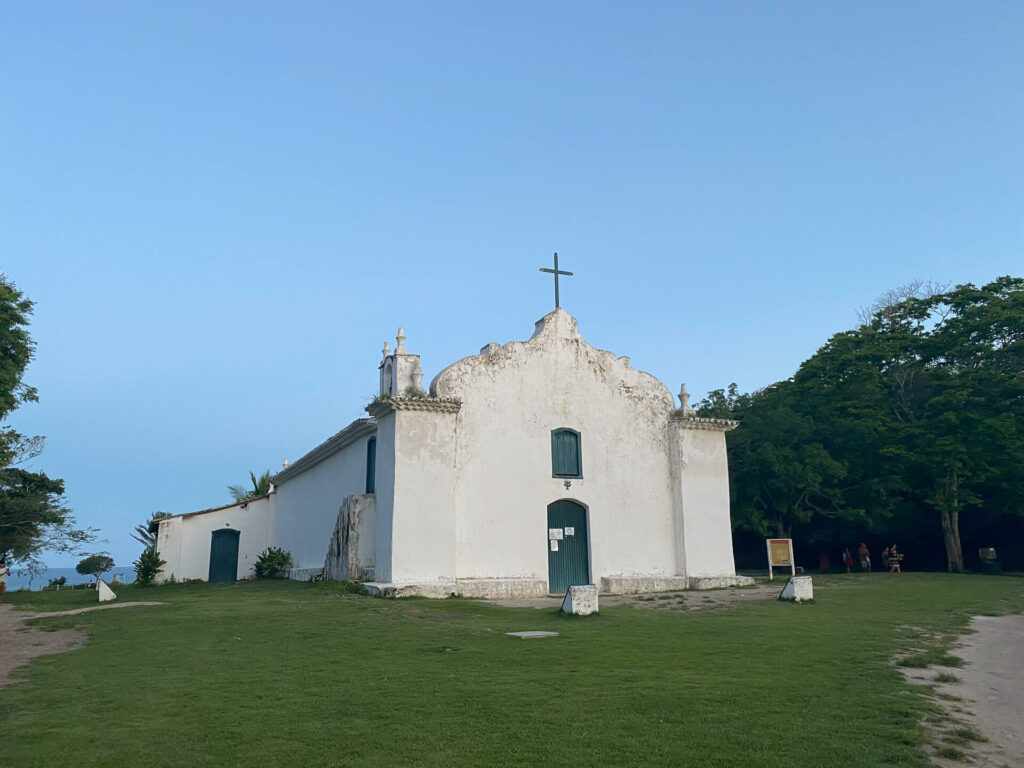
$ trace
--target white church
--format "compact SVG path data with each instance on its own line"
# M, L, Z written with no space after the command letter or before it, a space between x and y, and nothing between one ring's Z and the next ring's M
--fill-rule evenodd
M419 355L409 353L400 327L394 352L385 344L379 370L379 394L367 408L368 418L356 420L277 474L267 496L159 520L158 549L166 563L161 578L230 581L250 577L255 558L269 546L281 547L293 555L292 579L328 578L360 581L377 596L484 597L538 596L564 592L569 585L596 584L605 594L712 588L753 583L734 571L725 434L736 422L695 417L683 386L678 410L669 389L653 376L631 367L629 358L593 348L579 335L576 318L559 308L539 320L529 341L490 345L440 371L424 392Z

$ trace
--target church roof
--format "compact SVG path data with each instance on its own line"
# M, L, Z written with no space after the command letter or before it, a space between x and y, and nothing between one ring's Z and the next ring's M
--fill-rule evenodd
M276 486L301 473L315 466L359 439L376 433L376 421L371 418L362 418L356 420L272 477L271 482Z
M163 516L150 521L148 529L151 533L155 532L160 522L170 519L177 518L186 518L198 515L219 511L233 507L247 505L248 503L268 498L270 494L263 494L263 495L246 498L226 504L214 507L196 511Z

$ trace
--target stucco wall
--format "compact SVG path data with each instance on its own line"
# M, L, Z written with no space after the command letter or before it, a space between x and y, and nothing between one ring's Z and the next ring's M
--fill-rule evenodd
M430 386L432 396L463 401L456 418L455 511L456 578L548 578L547 505L558 499L573 499L588 508L591 581L610 575L675 574L677 567L667 425L674 401L667 388L654 377L630 367L628 359L589 347L579 336L575 319L560 309L540 320L531 341L488 346L481 355L465 358L441 372ZM551 430L565 426L581 432L583 479L572 479L568 490L561 479L552 477Z
M210 546L213 531L228 528L240 531L237 579L250 578L254 561L271 543L274 494L246 502L244 509L241 503L203 512L160 520L157 542L157 548L162 559L167 562L157 580L165 581L173 574L176 579L207 579L209 575Z
M287 478L276 487L276 506L274 543L292 554L294 569L322 569L336 524L340 507L345 497L365 492L367 448L368 436L363 436L299 474Z
M456 414L418 410L399 410L392 415L395 421L394 452L394 482L392 515L390 581L400 582L456 578L456 535L455 473L456 457L455 439Z
M682 559L686 574L691 577L705 577L731 575L735 573L731 531L729 485L727 466L726 437L723 431L700 428L699 422L691 425L675 421L670 428L678 447L680 484L678 498L681 503L681 537L679 543L684 552Z

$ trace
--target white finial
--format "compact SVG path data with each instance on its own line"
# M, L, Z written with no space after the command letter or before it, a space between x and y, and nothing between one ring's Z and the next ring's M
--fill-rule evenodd
M382 358L385 359L390 355L389 343L385 340L382 352Z
M684 382L681 386L680 392L678 396L681 404L681 409L683 416L692 416L694 413L693 409L689 407L689 402L691 395L687 390Z
M396 339L397 343L396 352L398 354L405 354L407 351L405 346L405 342L406 336L404 335L404 331L403 327L399 326L397 335Z
M289 467L289 462L287 458L286 457L283 461L283 468L286 469Z

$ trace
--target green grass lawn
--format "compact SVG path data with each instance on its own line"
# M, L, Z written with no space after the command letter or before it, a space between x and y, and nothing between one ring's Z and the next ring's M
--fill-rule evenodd
M615 607L588 618L561 617L551 611L506 608L465 600L377 600L292 581L118 589L120 600L164 600L169 604L40 620L42 627L81 627L92 635L85 649L37 660L21 682L0 692L0 766L270 766L517 765L830 766L929 765L921 746L930 738L919 722L925 715L942 720L932 699L907 685L890 661L896 654L942 653L971 615L1024 612L1024 580L1010 577L908 574L815 577L815 603L751 602L727 611L690 612ZM95 595L68 593L9 594L7 599L47 611L93 603ZM505 637L506 630L556 630L560 638L524 641Z

